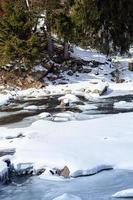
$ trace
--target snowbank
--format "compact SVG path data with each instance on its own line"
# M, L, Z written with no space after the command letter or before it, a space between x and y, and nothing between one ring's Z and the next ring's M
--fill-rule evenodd
M80 200L82 199L77 196L65 193L65 194L62 195L58 197L53 199L54 200Z
M61 169L66 165L70 170L71 174L77 171L77 170L81 170L83 173L87 172L88 175L92 169L93 170L99 169L98 166L110 166L114 165L116 168L133 169L133 144L132 135L133 125L132 121L133 117L133 113L128 113L124 114L119 114L111 116L104 118L99 118L91 120L79 121L71 121L59 123L49 121L41 120L34 122L31 126L27 128L9 129L4 129L4 133L9 136L10 135L19 133L23 133L26 137L14 139L12 143L8 140L4 139L0 140L0 144L1 148L16 148L16 152L13 158L12 162L16 165L20 163L33 163L35 169L49 167ZM0 134L4 128L1 127L0 126ZM86 169L89 169L90 171L86 171Z
M118 192L113 195L113 197L120 198L133 198L133 189L125 189L127 190L123 190Z
M71 56L75 58L79 58L84 60L87 61L96 61L100 63L105 63L106 61L106 56L103 54L98 53L90 50L86 50L79 47L75 47L73 50L73 53L71 53Z

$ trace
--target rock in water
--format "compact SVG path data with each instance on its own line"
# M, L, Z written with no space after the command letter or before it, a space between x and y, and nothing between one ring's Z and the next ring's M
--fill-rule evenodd
M68 167L66 165L60 172L60 176L65 177L63 178L68 178L70 174L70 171Z
M62 195L58 197L53 199L54 200L81 200L81 198L77 196L65 193L65 194Z
M15 169L18 175L29 175L33 173L33 164L31 163L19 163L18 165L17 163L16 169Z

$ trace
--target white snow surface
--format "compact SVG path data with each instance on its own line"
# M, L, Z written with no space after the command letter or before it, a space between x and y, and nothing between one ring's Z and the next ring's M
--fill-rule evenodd
M120 191L114 194L113 197L120 198L131 198L132 197L133 199L133 188L129 189L128 189Z
M133 151L133 125L132 121L133 117L133 113L128 113L124 114L119 114L111 116L104 118L99 118L91 120L79 121L71 121L59 123L41 120L34 122L29 128L4 129L4 133L7 135L13 135L21 132L26 136L23 138L19 138L12 141L12 143L4 138L0 140L0 144L1 148L16 148L16 153L13 157L13 163L17 164L20 163L33 163L36 169L40 168L43 166L62 169L64 166L68 166L70 170L71 174L79 170L83 170L82 173L84 173L88 170L92 170L97 168L99 172L99 166L105 166L112 165L117 168L133 169L133 159L132 155ZM0 134L4 128L1 127L0 126Z
M12 97L10 94L0 94L0 106L6 104Z
M71 56L74 57L80 58L86 61L92 61L94 60L101 63L105 63L106 61L106 56L103 54L98 53L91 50L86 50L79 47L74 47L73 52L72 54L71 52Z
M119 101L121 102L115 102L114 104L114 108L120 109L124 108L122 109L133 109L133 102Z
M64 194L58 197L53 199L54 200L81 200L81 198L77 196L70 194L64 193Z

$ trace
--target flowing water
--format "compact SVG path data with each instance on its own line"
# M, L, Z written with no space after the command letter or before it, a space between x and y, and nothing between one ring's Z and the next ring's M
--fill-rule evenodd
M2 186L0 189L0 199L3 200L52 200L56 197L61 195L65 193L72 194L78 196L83 200L111 200L116 199L112 197L113 194L120 190L133 187L133 172L131 171L123 171L115 170L113 171L109 171L103 172L94 176L84 177L79 178L60 182L54 181L42 180L37 177L33 177L29 179L24 182L19 180L19 184L18 182L16 187L15 183L8 186ZM121 200L125 198L119 198Z

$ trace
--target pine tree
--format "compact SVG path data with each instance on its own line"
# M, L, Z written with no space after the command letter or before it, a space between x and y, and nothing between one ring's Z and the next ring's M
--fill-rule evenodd
M5 64L11 61L15 61L19 63L19 64L23 64L31 66L35 61L41 58L41 52L45 45L45 44L42 43L40 44L37 37L36 33L33 33L33 29L36 23L36 20L33 15L29 10L27 10L23 2L24 1L16 0L11 1L9 0L4 0L2 3L2 9L4 13L4 14L0 19L0 50L1 64Z
M132 13L133 7L133 1L131 0L117 0L119 1L113 0L75 0L74 5L71 10L71 15L73 20L75 24L75 35L77 36L76 41L79 44L83 44L84 46L88 46L94 47L98 49L102 52L106 54L110 53L110 51L119 51L124 52L128 50L133 41L133 11Z
M69 43L73 41L73 33L74 23L73 25L72 20L70 15L70 11L72 3L72 1L65 1L61 4L60 8L56 14L56 17L54 19L54 23L53 30L57 35L60 40L63 41L64 45L63 44L64 48L64 58L65 60L69 58Z

